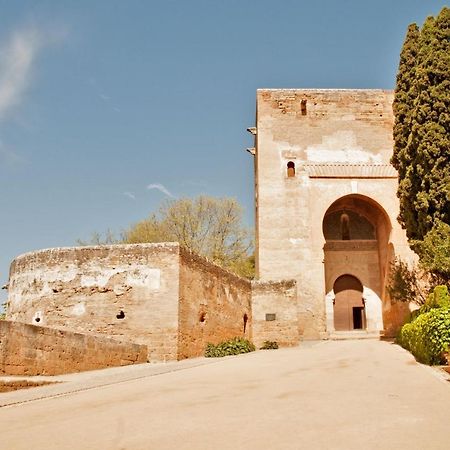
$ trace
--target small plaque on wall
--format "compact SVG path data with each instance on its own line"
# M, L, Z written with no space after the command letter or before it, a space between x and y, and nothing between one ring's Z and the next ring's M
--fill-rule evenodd
M266 321L275 321L276 319L276 314L274 313L266 313L265 318Z

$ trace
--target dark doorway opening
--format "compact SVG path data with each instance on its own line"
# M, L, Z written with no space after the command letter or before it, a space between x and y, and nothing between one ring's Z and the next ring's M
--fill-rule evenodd
M363 329L363 313L364 307L353 307L353 328L356 329Z

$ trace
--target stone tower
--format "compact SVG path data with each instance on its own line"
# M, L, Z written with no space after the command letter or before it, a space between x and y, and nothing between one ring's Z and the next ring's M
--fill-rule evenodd
M248 150L254 155L255 167L256 245L256 271L260 280L296 279L298 293L297 304L299 335L304 338L318 338L352 331L393 334L404 318L405 305L392 304L386 290L386 283L391 260L397 255L409 261L414 257L407 244L406 235L397 222L399 207L396 195L397 173L389 162L392 152L393 92L381 90L343 90L263 89L257 91L256 127L248 129L255 137L255 147Z

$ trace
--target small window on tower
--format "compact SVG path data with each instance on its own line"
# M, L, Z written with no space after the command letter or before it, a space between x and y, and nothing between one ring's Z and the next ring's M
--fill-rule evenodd
M305 99L301 100L301 115L307 115L307 101L308 100Z
M290 160L287 164L287 176L290 177L294 177L295 175L295 163L291 161Z

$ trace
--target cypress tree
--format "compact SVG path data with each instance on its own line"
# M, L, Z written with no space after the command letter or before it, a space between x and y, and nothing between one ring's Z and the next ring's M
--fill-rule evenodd
M396 86L393 104L394 118L395 118L393 132L394 141L393 154L391 161L392 165L396 168L399 174L399 185L397 193L400 200L400 211L399 220L403 227L405 227L405 222L404 217L407 211L413 209L411 197L409 195L409 186L410 180L406 176L406 170L412 162L406 150L409 136L411 132L411 117L415 96L415 81L416 61L419 45L419 41L420 33L417 25L414 23L409 25L400 56L400 60L396 82Z
M391 162L395 168L399 171L400 177L404 176L405 169L408 158L405 151L410 131L411 114L415 97L414 93L416 60L418 51L418 45L420 33L417 25L414 23L409 25L400 56L399 66L396 81L396 86L393 104L393 108L395 120L393 132L394 138L394 147Z
M399 170L400 221L406 230L408 237L413 244L415 240L421 241L438 221L450 224L450 8L444 8L436 19L431 17L426 20L420 33L415 68L408 73L414 73L414 81L410 83L407 96L408 101L414 98L413 105L408 104L410 114L397 106L395 107L396 123L405 125L404 127L398 126L394 132L395 146L393 163ZM404 85L400 84L398 90L404 89Z

